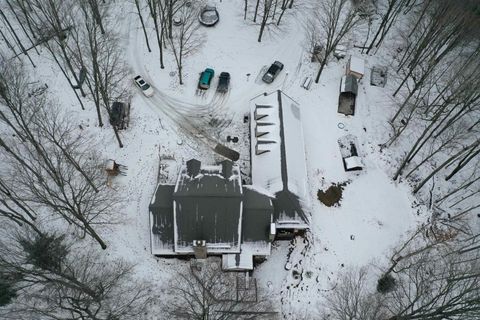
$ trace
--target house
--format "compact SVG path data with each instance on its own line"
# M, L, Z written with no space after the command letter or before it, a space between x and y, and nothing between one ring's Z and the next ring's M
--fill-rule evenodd
M307 203L307 179L303 133L299 104L280 90L268 94L262 94L252 99L250 103L251 167L252 185L265 191L273 197L272 201L274 209L273 218L277 238L282 237L290 237L308 228L308 219L301 205Z
M229 271L252 270L255 259L263 259L271 253L271 242L275 239L290 238L308 229L308 220L302 207L307 201L306 183L307 179L300 109L297 103L281 91L259 96L251 100L250 128L251 132L251 165L252 185L243 185L239 165L228 160L212 165L206 165L195 159L189 160L181 167L175 184L158 184L149 207L152 254L160 256L194 256L200 259L205 258L209 255L222 255L222 268Z
M152 254L162 256L175 256L188 255L203 259L208 255L222 255L224 270L253 270L253 257L262 258L270 254L271 244L270 226L273 218L273 206L271 197L252 188L244 188L241 183L239 166L230 161L224 161L216 165L204 165L196 159L190 159L181 169L175 185L169 185L159 184L149 207L150 215Z
M361 58L353 56L351 56L346 66L346 75L351 75L355 77L355 78L359 80L363 78L365 71L365 60Z

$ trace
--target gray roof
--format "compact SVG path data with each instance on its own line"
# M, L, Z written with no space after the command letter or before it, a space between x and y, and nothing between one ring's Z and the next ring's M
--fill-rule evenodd
M269 241L269 228L272 221L273 207L271 198L254 190L245 188L244 191L243 217L242 234L242 241Z
M285 131L283 117L282 92L279 89L277 92L279 105L280 127L280 133L281 143L280 147L281 151L281 174L283 185L283 190L275 194L275 199L273 200L274 210L274 219L275 221L279 219L283 216L287 216L288 218L308 224L308 219L299 202L299 198L288 189L288 176L287 171L288 171L286 158L285 135Z
M185 246L191 244L193 240L205 240L209 243L228 243L234 245L238 245L239 241L239 226L241 215L242 190L238 179L227 179L231 177L224 178L221 171L202 168L197 176L194 177L188 176L185 171L180 178L177 185L177 189L173 196L175 203L175 208L177 235L177 244ZM222 166L222 169L228 171L228 166Z
M352 75L346 75L342 77L341 82L341 86L340 91L343 92L348 92L352 93L356 96L358 93L358 86L357 79Z
M173 245L173 199L174 185L158 185L152 203L149 205L149 209L152 215L151 227L154 238L164 245Z
M275 221L280 220L284 220L286 216L290 219L308 224L308 220L305 213L302 208L298 197L287 189L279 192L275 194L276 198L272 200L274 209L273 216Z

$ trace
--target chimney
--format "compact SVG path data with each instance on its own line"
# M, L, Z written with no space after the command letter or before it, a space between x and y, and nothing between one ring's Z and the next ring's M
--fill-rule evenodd
M200 173L201 163L201 162L195 159L192 159L186 162L187 169L187 173L192 179Z
M232 175L233 162L229 161L226 160L221 163L222 165L222 174L225 179L229 179Z
M207 254L206 241L204 240L194 240L193 243L193 248L196 260L197 259L205 259L207 258Z

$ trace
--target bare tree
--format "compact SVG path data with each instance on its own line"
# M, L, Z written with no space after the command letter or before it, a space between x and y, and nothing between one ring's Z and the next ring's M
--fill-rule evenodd
M414 83L410 85L407 101L418 90L423 86L431 74L435 72L438 67L442 68L448 61L447 57L451 54L458 56L462 53L457 51L463 47L475 47L478 52L479 40L476 31L480 24L480 20L472 11L472 3L468 1L464 2L459 2L446 0L432 2L426 15L421 19L419 24L415 26L415 31L408 38L407 46L403 54L400 58L397 72L402 71L404 74L403 79L394 93L394 97L410 81ZM392 120L394 121L398 113Z
M0 83L0 119L13 136L6 139L0 139L0 149L5 170L2 174L2 181L6 181L8 188L4 188L3 193L10 196L10 201L17 200L17 214L21 204L24 215L31 208L45 208L75 227L83 234L87 234L97 240L103 249L107 246L92 225L113 222L110 212L118 199L113 192L106 187L101 162L96 154L90 149L93 144L84 136L78 133L78 127L53 102L48 100L43 87L38 88L29 81L20 68L14 65L4 66ZM11 205L10 212L14 209Z
M172 35L173 36L168 38L169 46L175 58L178 73L179 83L183 85L183 63L185 58L199 49L203 42L203 35L198 33L199 24L197 20L200 8L197 4L188 6L183 5L180 9L176 16L181 20L181 25L174 28Z
M71 32L73 41L69 48L70 53L77 69L86 71L86 82L90 95L96 106L99 126L103 126L102 113L102 108L110 113L111 105L114 101L127 99L129 92L128 93L129 82L125 81L128 76L127 68L122 56L122 51L118 44L118 37L112 29L113 25L108 29L101 31L97 22L91 17L90 8L90 4L84 1L78 2L81 16L77 15L76 19L80 21L77 25ZM118 131L113 127L115 135L118 141L120 147L123 147Z
M150 46L146 29L145 24L142 13L142 9L140 6L140 0L134 0L137 11L141 24L145 39L148 51L151 52L151 50Z
M378 1L378 3L381 7L379 11L380 11L380 22L376 28L373 38L368 46L366 53L368 54L374 47L378 48L383 42L387 34L395 23L400 14L404 10L416 2L415 0L387 0L385 1ZM431 0L426 0L428 1L424 1L424 7L426 8Z
M164 10L165 6L162 3L163 0L146 0L149 8L150 16L153 20L154 24L157 41L158 46L159 50L159 54L160 68L164 70L163 52L163 48L165 33L165 24L166 26L165 18L166 14Z
M342 276L336 288L326 297L324 318L337 320L366 319L404 320L475 319L480 315L480 305L477 301L480 297L480 256L478 252L480 236L477 234L470 236L459 234L445 233L442 241L433 241L424 235L427 229L423 228L418 230L394 250L392 264L379 280L377 286L377 292L369 288L368 282L369 276L368 269L364 268L354 272L348 272Z
M307 34L307 38L314 41L313 46L321 46L323 50L323 54L320 60L320 66L316 77L315 82L318 83L323 70L336 47L355 26L359 23L360 19L355 8L350 4L349 0L326 0L318 4L311 10L312 14L308 19L305 25L305 30Z
M36 45L43 45L49 52L72 89L82 109L85 109L82 101L76 90L78 89L83 97L87 96L83 89L80 74L73 66L70 55L67 51L68 33L74 26L75 20L69 19L70 13L75 7L75 2L68 0L34 0L30 1L20 0L12 0L12 5L19 12L18 16L22 17L24 23L28 26L33 38L37 39Z
M257 41L261 42L262 38L266 25L270 18L271 13L273 15L274 9L273 11L274 5L274 0L263 0L262 7L261 5L262 10L261 15L262 19L260 23L259 35ZM276 0L275 3L276 5Z
M325 295L325 301L323 304L323 319L342 320L352 319L361 320L384 319L386 315L382 303L382 298L380 294L370 292L374 291L369 288L368 277L368 269L365 267L358 269L351 269L343 273L338 283L332 291Z
M480 315L480 305L477 301L480 297L480 260L477 252L460 253L456 244L440 248L432 248L408 257L400 262L401 271L396 274L396 288L385 295L385 305L391 315L387 319L391 320L406 319L474 319Z
M8 235L3 231L0 246L0 270L12 279L16 297L4 310L0 309L0 313L4 318L21 319L30 319L34 318L76 320L90 319L94 320L131 319L143 319L148 305L155 297L155 293L150 291L149 286L132 278L133 266L121 260L106 261L105 257L91 249L79 249L74 247L73 243L62 236L58 236L54 234L46 234L42 236L34 236L21 231L14 232L10 231Z
M219 320L240 319L264 319L268 316L274 316L276 313L272 311L271 307L268 302L257 295L256 288L256 284L252 286L252 281L248 282L251 287L242 288L236 277L236 273L224 273L216 262L207 262L203 263L201 269L197 265L193 265L185 272L180 272L174 277L170 287L169 294L173 299L165 302L166 313L173 319L187 319L194 320L215 319Z

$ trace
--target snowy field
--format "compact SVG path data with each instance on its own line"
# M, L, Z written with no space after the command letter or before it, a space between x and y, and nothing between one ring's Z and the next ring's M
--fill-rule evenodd
M194 157L207 163L217 160L204 136L208 135L240 152L240 166L248 166L248 124L243 124L243 115L249 111L249 100L259 94L280 89L300 104L305 141L309 199L306 209L310 217L310 231L305 238L297 238L294 244L280 241L275 244L271 256L253 272L261 287L271 294L286 319L298 319L300 314L316 310L322 294L333 288L342 269L354 266L377 265L408 230L412 229L427 216L421 207L417 207L409 186L391 181L390 155L381 153L379 145L387 139L389 129L386 120L393 113L388 85L384 88L370 86L370 69L378 57L361 56L366 59L366 73L359 85L355 116L349 118L337 113L339 84L347 59L333 60L328 64L318 84L313 83L309 90L300 87L305 77L313 77L318 67L306 54L300 17L286 15L279 31L267 31L261 43L257 42L258 26L243 21L243 9L239 1L214 1L220 15L220 22L213 28L200 28L206 40L200 49L184 61L184 85L179 85L173 55L167 50L165 56L165 69L160 69L156 44L152 42L152 53L146 50L143 34L132 4L122 1L117 10L122 13L121 26L127 59L132 75L140 74L156 89L153 98L144 97L131 83L133 95L130 127L121 133L125 147L119 149L110 126L98 127L93 104L87 104L87 111L81 111L67 84L50 59L36 56L38 67L35 73L36 80L49 83L51 92L97 142L96 146L106 159L113 159L128 167L127 176L113 178L113 188L126 199L118 213L121 222L102 231L109 245L108 254L113 257L122 257L136 264L136 274L161 286L180 265L185 266L185 261L155 258L150 254L148 206L156 186L160 157L173 157L178 163ZM365 168L359 172L344 172L337 140L348 133L358 138L359 154L363 157ZM331 184L347 182L339 206L327 207L317 199L317 191L327 189ZM196 94L198 75L207 67L214 68L216 76L212 86L203 97ZM286 65L274 83L266 84L261 81L262 71L276 59ZM231 88L225 96L215 94L217 75L224 70L231 74ZM353 46L358 41L354 37L349 40L347 54L361 55ZM240 137L240 142L236 144L226 142L227 135ZM155 37L153 29L149 28L152 41ZM300 273L301 277L294 277L294 271Z

